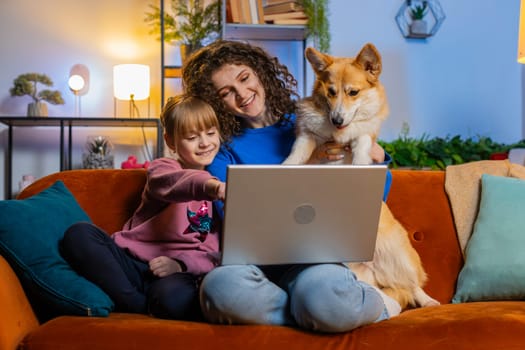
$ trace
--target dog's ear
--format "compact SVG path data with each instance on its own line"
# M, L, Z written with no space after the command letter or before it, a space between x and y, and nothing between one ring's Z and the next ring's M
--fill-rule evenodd
M305 55L307 59L310 63L315 73L319 73L325 70L329 65L333 63L333 60L331 56L322 53L318 51L312 47L308 47L305 51Z
M367 43L361 50L357 56L354 63L360 67L364 70L369 74L369 80L372 84L377 81L382 70L381 56L373 44Z

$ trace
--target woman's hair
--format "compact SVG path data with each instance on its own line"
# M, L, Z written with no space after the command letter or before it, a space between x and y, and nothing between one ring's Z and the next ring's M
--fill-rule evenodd
M160 117L164 130L168 137L174 140L183 137L189 133L195 131L207 130L213 127L220 131L218 119L214 109L207 103L199 98L182 94L169 98L163 109Z
M234 41L218 40L202 48L189 57L182 69L182 79L185 92L190 95L198 96L210 103L217 113L220 122L222 135L226 141L231 141L232 136L242 134L242 129L240 120L226 108L225 104L219 95L211 79L213 73L225 64L245 65L251 68L260 80L266 94L266 107L271 115L278 121L283 122L288 120L288 115L295 112L295 102L292 98L298 96L296 91L297 81L284 65L279 62L277 58L271 56L261 48L247 43Z

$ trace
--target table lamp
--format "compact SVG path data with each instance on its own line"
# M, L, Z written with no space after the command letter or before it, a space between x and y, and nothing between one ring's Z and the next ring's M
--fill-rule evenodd
M75 97L75 117L81 117L81 96L85 95L89 91L90 77L89 69L85 65L81 64L76 64L70 69L69 76L68 85L70 89L73 93Z
M114 66L113 71L114 97L117 100L129 100L129 113L131 118L135 118L135 114L140 117L135 101L149 99L150 87L150 69L148 65L132 64L122 64ZM116 100L114 112L116 118Z

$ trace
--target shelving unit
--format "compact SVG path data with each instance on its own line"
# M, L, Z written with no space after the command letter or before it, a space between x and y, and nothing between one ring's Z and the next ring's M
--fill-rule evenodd
M222 0L222 10L221 19L223 24L221 38L227 40L260 41L298 41L302 42L302 49L301 56L306 48L306 30L305 26L299 25L248 24L226 23L226 0ZM165 50L163 21L161 21L161 88L161 103L164 104L165 98L165 79L170 78L181 78L181 66L175 66L165 65ZM306 91L307 86L306 79L306 75L307 67L304 55L302 60L303 64L302 67L303 95ZM164 0L160 1L161 15L164 11Z
M11 198L12 194L12 156L14 145L14 128L23 127L52 127L59 128L59 139L60 171L68 170L72 169L73 128L80 127L91 127L116 128L120 127L139 128L154 128L157 132L155 159L163 155L163 132L160 119L156 118L87 118L53 117L11 117L1 116L0 123L8 127L8 133L6 155L6 168L4 169L5 181L5 194L6 198Z

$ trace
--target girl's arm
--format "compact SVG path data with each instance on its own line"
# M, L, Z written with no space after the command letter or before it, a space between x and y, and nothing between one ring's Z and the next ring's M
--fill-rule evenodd
M148 177L146 187L146 193L149 197L166 202L181 202L195 200L212 200L216 197L211 197L206 184L208 180L213 179L209 172L202 170L186 169L182 168L178 161L168 158L160 158L154 160L148 168Z

